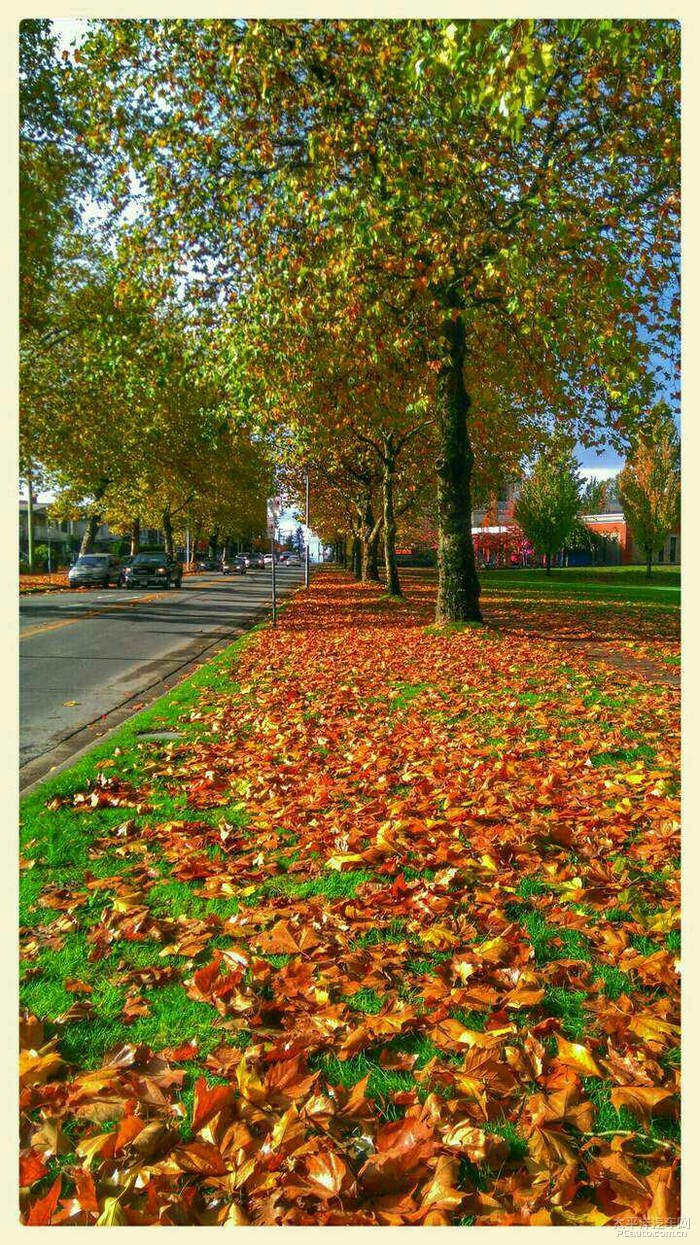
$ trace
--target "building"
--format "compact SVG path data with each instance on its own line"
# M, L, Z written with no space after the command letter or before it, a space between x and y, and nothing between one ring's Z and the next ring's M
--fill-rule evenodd
M87 525L87 520L52 520L48 504L35 503L33 510L34 532L34 547L45 545L49 548L51 566L67 565L78 554ZM102 524L98 529L94 545L94 552L108 552L127 541L129 537L112 532L107 524ZM28 501L19 499L19 556L21 563L28 560ZM162 534L155 530L141 529L141 545L163 545Z
M582 522L592 533L602 538L595 553L589 549L563 550L562 559L568 565L642 565L646 563L646 554L635 542L613 485L610 486L606 502L598 513L581 515ZM478 508L472 511L472 533L478 557L493 564L522 564L531 559L532 552L522 538L518 539L513 511L517 495L517 485L510 485L487 507ZM680 565L680 528L667 536L663 546L654 553L653 563Z

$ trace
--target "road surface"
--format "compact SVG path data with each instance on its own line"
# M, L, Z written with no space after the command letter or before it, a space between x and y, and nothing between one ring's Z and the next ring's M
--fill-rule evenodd
M20 600L20 784L23 789L135 711L137 702L149 702L203 655L248 628L271 609L271 570L228 577L213 573L185 577L181 590L127 590L114 588L28 595ZM276 568L278 596L283 597L303 581L303 568Z

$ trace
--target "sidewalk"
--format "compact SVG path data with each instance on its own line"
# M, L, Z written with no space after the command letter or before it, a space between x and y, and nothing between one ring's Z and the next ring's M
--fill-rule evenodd
M397 605L339 571L325 569L281 613L280 622L233 646L95 754L29 797L23 809L22 1173L24 1220L38 1224L599 1224L672 1219L678 1212L678 697L675 690L589 661L575 648L558 664L550 641L516 630L432 627L433 583L408 575L409 600Z

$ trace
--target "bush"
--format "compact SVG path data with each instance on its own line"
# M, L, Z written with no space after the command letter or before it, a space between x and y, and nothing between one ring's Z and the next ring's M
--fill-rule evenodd
M35 547L34 554L34 566L37 571L46 569L48 565L50 551L48 544L40 544Z

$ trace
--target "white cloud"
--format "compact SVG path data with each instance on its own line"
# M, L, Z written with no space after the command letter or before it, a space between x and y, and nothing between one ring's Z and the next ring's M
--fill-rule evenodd
M602 466L598 467L589 467L581 468L579 473L582 478L591 478L597 480L604 480L612 478L618 474L620 467L610 466Z

